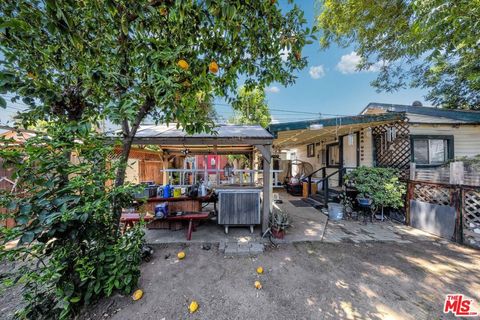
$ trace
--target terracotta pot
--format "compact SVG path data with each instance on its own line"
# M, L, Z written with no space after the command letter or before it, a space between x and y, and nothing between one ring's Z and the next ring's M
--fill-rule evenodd
M283 239L285 234L285 231L284 230L280 230L275 228L272 228L272 234L274 238L279 239Z

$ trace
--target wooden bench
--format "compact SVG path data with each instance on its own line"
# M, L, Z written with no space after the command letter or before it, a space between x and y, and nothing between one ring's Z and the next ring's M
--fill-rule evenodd
M209 217L209 213L207 212L185 212L184 214L180 215L175 215L169 216L163 220L171 222L176 221L188 221L188 225L187 234L186 236L188 241L190 241L192 236L192 232L195 231L193 225L193 221L207 220Z
M141 216L140 214L136 213L122 213L121 215L120 222L124 224L123 231L122 231L124 234L128 227L133 227L134 224L139 222L142 219L146 222L152 221L154 217L150 216Z

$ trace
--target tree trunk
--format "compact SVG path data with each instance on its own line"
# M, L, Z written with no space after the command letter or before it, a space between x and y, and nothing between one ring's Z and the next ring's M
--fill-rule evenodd
M116 173L115 184L116 188L121 186L125 183L126 170L128 163L129 155L135 135L139 127L141 122L148 113L150 109L154 106L154 101L147 98L147 99L140 109L132 126L129 130L129 126L128 123L125 119L122 126L123 139L122 137L122 150L121 155L119 161L119 166ZM113 207L113 211L114 217L116 224L116 228L115 232L118 237L120 229L120 222L122 209L122 205L114 200Z

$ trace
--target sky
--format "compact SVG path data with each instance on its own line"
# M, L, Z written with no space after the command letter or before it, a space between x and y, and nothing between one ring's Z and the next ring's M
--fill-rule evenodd
M305 47L301 54L308 59L308 66L295 74L297 78L296 83L286 88L277 84L273 84L266 89L267 102L271 110L273 122L285 122L312 119L320 117L331 117L337 115L357 115L369 102L376 102L398 104L411 104L415 99L428 106L424 99L427 91L416 89L407 89L392 93L377 93L370 83L378 75L374 66L370 71L357 72L355 68L358 60L353 48L340 48L334 46L322 52L319 44L316 40L314 43ZM303 10L310 26L313 26L318 9L318 5L312 0L299 0L295 1ZM15 105L10 103L6 109L0 109L0 125L11 124L11 116L24 107L20 104ZM232 109L222 101L217 100L215 106L220 118L227 119L233 115ZM282 0L278 3L285 9L288 5L286 0Z
M276 122L284 122L309 119L318 117L320 113L325 117L331 117L335 115L357 115L369 102L375 102L410 105L417 100L428 106L424 98L426 91L417 89L402 90L394 93L377 93L370 83L378 74L373 67L369 72L356 72L355 68L359 58L355 54L353 48L345 48L333 47L321 52L319 43L315 41L313 44L306 46L301 54L307 57L308 66L295 74L298 78L295 84L286 88L275 84L266 89L268 104L271 109L272 118ZM303 10L310 26L314 25L315 17L319 10L317 1L305 0L296 1ZM231 109L222 105L217 105L217 111L228 118L232 113ZM278 1L283 8L287 7L287 1ZM274 111L279 109L289 111Z

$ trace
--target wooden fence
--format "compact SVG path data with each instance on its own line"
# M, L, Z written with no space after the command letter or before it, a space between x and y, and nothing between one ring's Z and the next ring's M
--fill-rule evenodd
M3 167L3 161L4 160L0 159L0 190L5 190L10 193L15 186L15 182L13 180L12 175L12 171L8 170ZM7 218L3 217L6 213L7 212L5 208L0 208L0 226L13 227L15 224L14 219L10 218Z
M451 162L448 166L434 167L419 167L414 164L416 163L410 163L410 180L452 184L456 184L474 186L480 186L480 172L473 168L468 166L465 166L463 162L459 161L457 162Z
M473 247L480 248L480 187L445 183L408 180L407 203L407 224L444 237L448 235L449 240L451 240L468 245Z
M480 248L480 188L468 187L463 187L461 190L461 200L462 205L461 209L463 229L463 242L467 244L475 247Z

